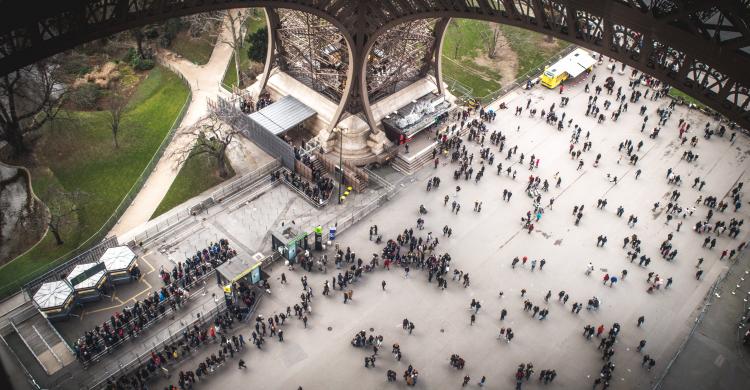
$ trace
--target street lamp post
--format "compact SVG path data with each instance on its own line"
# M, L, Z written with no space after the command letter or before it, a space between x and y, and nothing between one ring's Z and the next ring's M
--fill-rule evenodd
M340 142L339 153L339 170L340 172L338 190L338 203L341 204L342 202L342 190L344 177L343 156L343 142L344 130L341 128L338 129L339 133Z

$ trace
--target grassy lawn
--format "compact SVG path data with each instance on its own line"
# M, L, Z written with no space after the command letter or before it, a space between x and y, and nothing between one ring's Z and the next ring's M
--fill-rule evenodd
M189 90L178 76L158 66L140 83L131 98L119 132L119 148L114 148L109 123L109 113L105 111L68 111L60 114L57 119L44 129L44 133L36 147L37 165L30 168L35 193L44 201L47 188L52 185L59 186L67 192L79 190L89 194L72 220L62 231L63 245L57 246L51 234L47 234L41 242L28 252L0 269L0 297L18 289L19 284L30 280L30 274L50 268L50 261L69 252L97 232L125 196L150 160L169 131L188 95Z
M544 35L531 31L502 24L501 29L512 49L516 54L518 58L518 69L516 78L525 75L530 71L542 65L560 51L571 44L561 40L556 40L552 43L547 42Z
M673 87L672 87L668 94L673 97L678 99L682 99L686 103L695 105L699 109L703 109L707 108L705 105L694 98L679 90Z
M222 82L222 86L226 89L231 90L230 86L237 85L237 81L236 62L234 56L232 56L225 72ZM246 59L246 53L244 54L240 54L241 58L243 55Z
M495 69L477 63L477 58L485 53L483 34L491 34L491 27L489 23L482 21L462 19L454 19L449 26L445 37L443 49L443 72L444 76L451 78L472 89L474 96L481 97L500 89L503 81L499 72ZM518 59L518 69L513 79L525 74L531 70L540 66L569 44L563 41L547 42L545 36L537 33L514 27L502 25L501 30L511 49Z
M247 29L246 36L256 31L261 28L266 26L266 20L265 13L260 9L253 9L250 15L245 22ZM230 87L237 84L236 63L233 55L226 70L222 83L225 88ZM250 60L247 56L247 42L245 42L245 46L241 48L239 53L240 61L240 69L247 69L253 61Z
M151 219L155 218L208 189L224 181L218 174L218 170L216 160L206 154L201 154L188 159L179 172L167 193L151 217ZM235 173L229 165L230 176L226 179L233 177Z
M186 30L179 32L170 45L170 50L178 54L184 58L198 65L203 65L208 63L213 50L215 39L207 36L192 38Z
M501 85L498 83L478 76L474 73L470 71L460 63L457 63L450 59L443 58L442 65L444 76L449 77L457 81L466 87L472 89L473 96L484 96L496 90L500 89ZM460 91L453 89L455 93L461 95ZM450 89L451 87L450 81L446 81Z
M486 22L466 19L453 19L449 26L444 40L442 65L444 76L451 78L472 89L474 96L484 96L500 88L501 77L498 72L490 68L477 64L474 60L484 52L482 34L491 30Z

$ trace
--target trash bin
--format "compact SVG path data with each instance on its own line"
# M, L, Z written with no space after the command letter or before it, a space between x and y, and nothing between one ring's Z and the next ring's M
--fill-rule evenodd
M336 227L334 226L329 228L329 240L335 240L336 231Z

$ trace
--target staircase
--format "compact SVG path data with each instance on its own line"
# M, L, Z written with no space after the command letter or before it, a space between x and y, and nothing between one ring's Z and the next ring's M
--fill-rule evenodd
M314 172L320 172L324 174L326 173L324 166L320 160L319 158L315 158L312 162L312 168Z
M411 156L403 154L399 154L392 160L391 164L394 169L405 175L411 175L415 173L432 161L432 151L438 143L434 143L416 154Z
M51 375L58 371L75 360L74 356L65 342L51 325L47 319L42 316L37 310L32 308L21 315L11 320L13 328L23 342L48 374Z

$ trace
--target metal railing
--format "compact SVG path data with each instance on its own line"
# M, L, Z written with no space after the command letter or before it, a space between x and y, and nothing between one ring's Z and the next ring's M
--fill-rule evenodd
M105 238L102 242L65 262L49 270L40 276L25 284L23 288L30 298L32 297L42 284L46 282L61 280L65 276L67 276L74 267L79 264L98 262L101 257L107 249L118 246L118 241L116 236L111 236Z
M131 241L137 244L157 236L170 229L176 225L194 216L198 207L206 204L211 205L221 202L228 197L241 191L252 188L270 174L281 166L280 160L276 159L258 168L255 170L227 183L222 184L207 197L203 199L193 202L184 207L167 212L165 216L157 218L155 222L148 228L142 232L134 235Z
M376 198L369 203L361 207L358 207L352 210L347 210L340 213L321 226L324 227L324 231L328 231L329 228L335 226L336 228L337 236L347 229L351 227L358 222L377 209L385 204L402 190L406 187L399 185L401 183L391 183L389 188ZM409 177L406 177L402 180L405 180Z
M166 149L171 142L192 100L192 93L190 85L184 77L170 66L165 66L180 77L188 88L188 95L179 112L172 124L169 131L137 179L112 213L97 231L74 249L26 274L18 276L15 282L0 287L0 297L10 296L12 292L20 290L23 286L25 281L32 280L43 274L48 270L64 263L70 259L84 252L94 244L104 239L130 205L143 186ZM27 253L34 249L36 245L26 252Z
M541 74L546 67L559 60L570 53L578 47L574 44L570 44L565 48L539 66L526 72L525 74L518 77L511 83L506 85L501 88L482 97L478 97L475 99L484 105L488 105L507 93L516 88L526 84L527 80L531 79L533 75Z
M228 310L225 300L223 298L220 303L206 313L183 327L170 334L169 338L163 340L145 352L125 364L120 366L115 372L107 373L94 381L86 388L91 389L96 389L103 388L109 379L118 377L132 373L138 368L149 360L151 356L151 352L158 352L168 345L173 344L182 338L182 331L193 328L194 325L202 328L212 323L214 319L223 314ZM262 300L263 295L259 294L254 304L250 309L246 318L250 318L257 308ZM269 264L281 257L275 254L268 257L263 261L269 260ZM188 355L182 355L180 360L173 363L175 366L183 362ZM197 349L192 348L191 353ZM166 364L170 363L169 359Z
M290 175L294 174L292 172L284 167L278 168L282 173L278 180L286 184L288 188L299 195L311 205L314 207L319 209L324 207L328 204L333 192L332 190L329 194L328 197L324 198L317 202L303 191L296 187L291 181L287 180L287 178L284 174ZM312 181L306 178L301 175L297 174L297 176L303 179L309 183L312 186L316 185Z
M450 77L443 74L443 81L451 92L455 96L460 100L465 101L470 98L474 97L474 93L473 89Z
M138 333L133 336L126 334L116 342L111 345L106 346L102 351L95 354L89 359L81 362L84 368L89 367L108 355L124 343L134 337L139 337L145 331L152 326L158 323L164 318L171 315L176 311L189 304L190 300L200 293L200 289L194 289L195 286L201 285L216 273L213 267L211 270L202 275L186 286L186 291L193 291L192 293L188 293L188 297L184 298L180 308L173 310L169 301L165 299L157 304L156 308L157 312L161 306L165 310L153 318L149 319L140 329ZM134 316L128 323L124 323L121 327L125 328L127 324L136 322ZM154 292L158 291L158 287L155 291Z
M104 388L108 380L129 374L137 369L147 362L151 357L151 353L161 351L165 346L173 344L182 338L182 332L195 326L202 328L213 322L213 320L227 311L227 307L223 298L215 305L208 305L215 307L205 308L205 303L202 307L208 311L204 314L198 316L192 321L170 333L168 337L152 344L152 347L141 354L135 356L129 361L124 364L119 364L118 368L112 372L105 372L89 382L80 384L81 388L94 389ZM258 306L256 304L253 309Z

